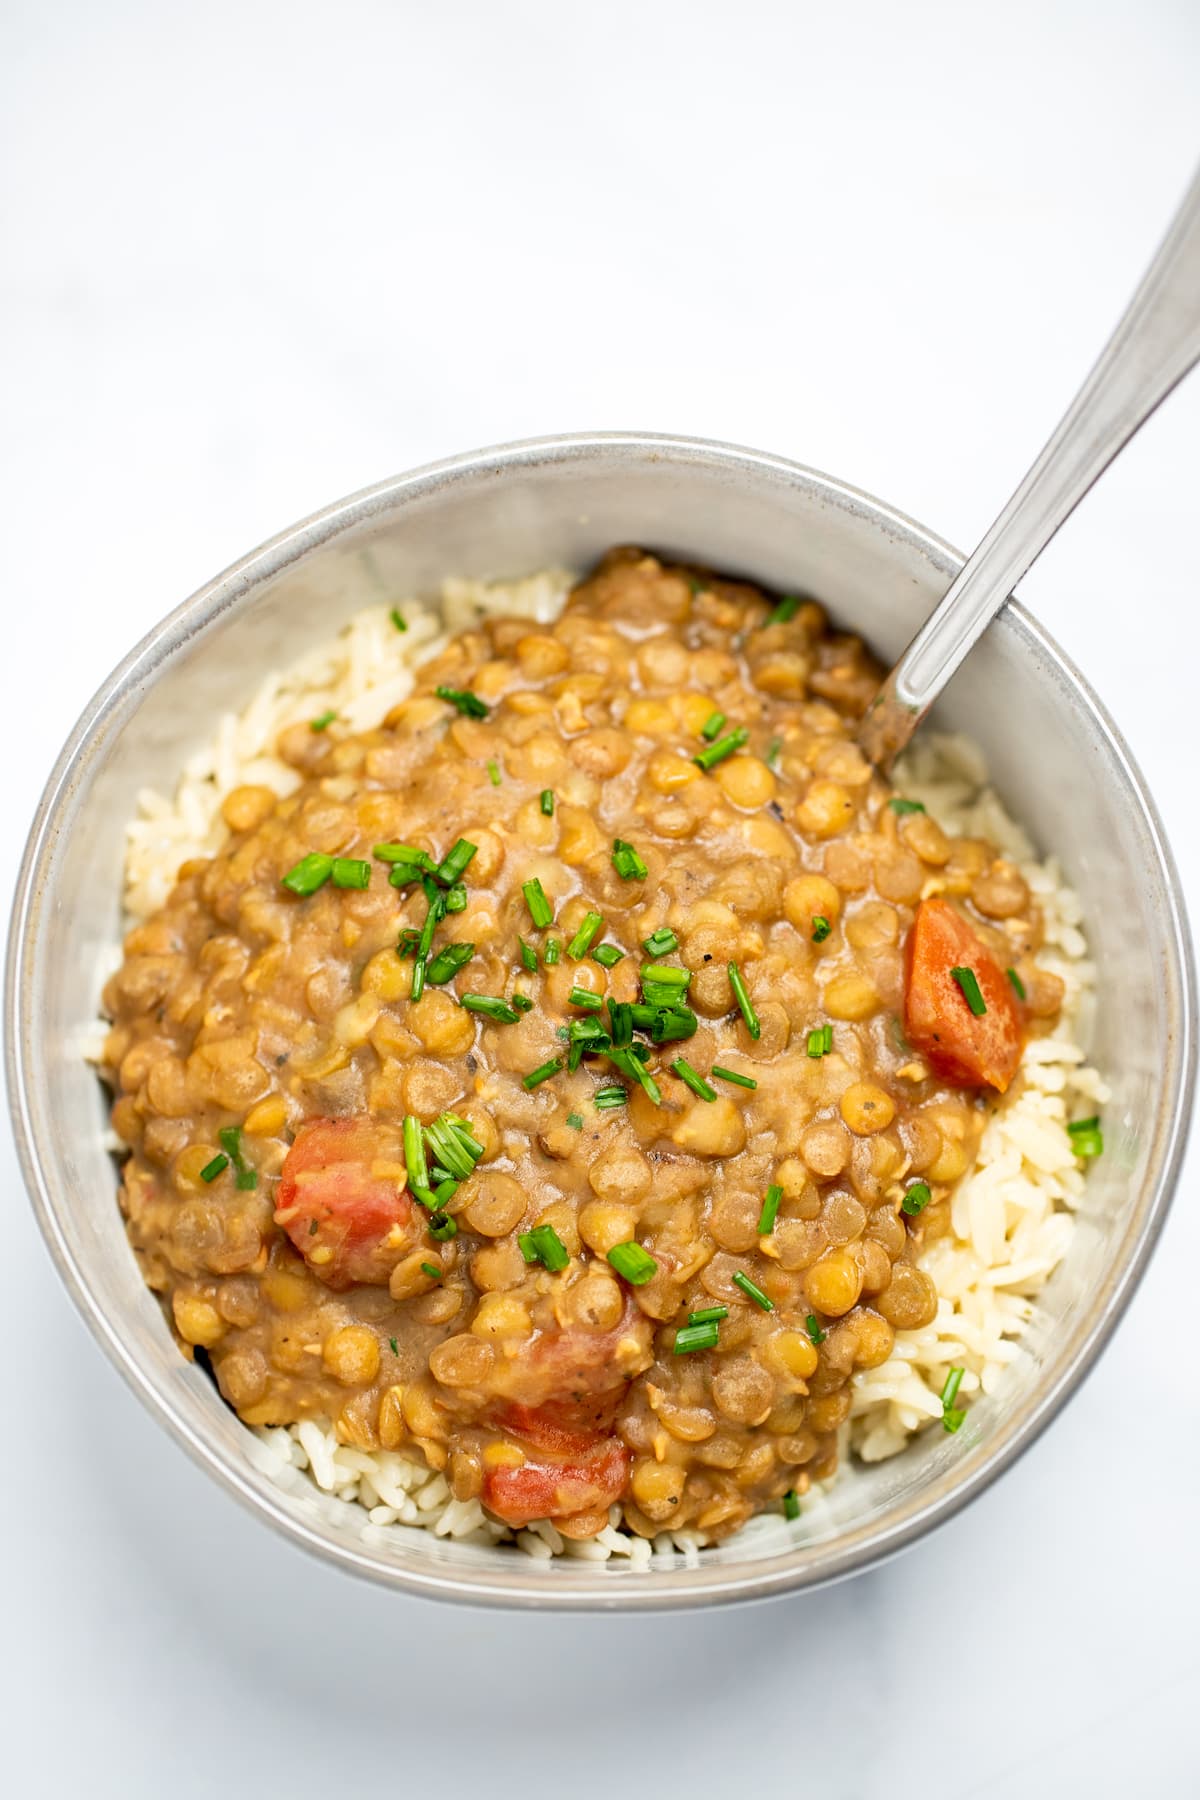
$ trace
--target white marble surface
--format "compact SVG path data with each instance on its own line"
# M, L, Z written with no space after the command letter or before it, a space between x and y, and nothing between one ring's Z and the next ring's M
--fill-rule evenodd
M881 493L962 544L975 540L1058 414L1148 254L1195 157L1200 18L1193 0L1007 4L605 4L129 4L10 2L2 14L1 588L10 756L1 790L0 875L7 890L41 778L77 710L105 671L152 620L235 555L327 498L450 450L558 428L641 426L696 431L787 452ZM155 1429L85 1337L35 1235L7 1139L0 1146L6 1246L2 1365L18 1411L2 1451L4 1755L12 1792L27 1796L324 1794L372 1784L579 1796L722 1790L845 1797L1098 1796L1197 1791L1195 1271L1200 1254L1194 1155L1154 1266L1103 1364L1047 1438L969 1514L893 1565L835 1590L755 1609L679 1618L549 1620L447 1611L363 1588L281 1546L207 1483ZM1194 731L1198 660L1200 377L1150 425L1023 590L1112 706L1156 792L1198 909Z

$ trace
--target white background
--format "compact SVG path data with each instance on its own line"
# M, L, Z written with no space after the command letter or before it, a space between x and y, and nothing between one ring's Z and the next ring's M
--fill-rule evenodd
M381 476L461 448L560 428L641 427L715 435L795 456L876 491L964 546L974 542L1036 451L1124 302L1200 151L1200 11L1193 0L917 4L543 3L9 3L0 58L3 165L0 469L5 756L0 873L6 893L39 786L76 712L113 662L157 617L235 556L315 506ZM942 1798L1196 1792L1197 1549L1195 1156L1154 1266L1102 1366L1045 1440L968 1514L895 1564L834 1590L750 1610L626 1621L469 1614L366 1589L284 1547L205 1481L138 1408L83 1333L36 1237L6 1138L0 1145L4 1222L3 1381L17 1414L0 1451L5 1786L23 1796L329 1795L383 1780L391 1791L592 1795L723 1792ZM1200 375L1148 427L1021 590L1110 703L1158 797L1196 910Z

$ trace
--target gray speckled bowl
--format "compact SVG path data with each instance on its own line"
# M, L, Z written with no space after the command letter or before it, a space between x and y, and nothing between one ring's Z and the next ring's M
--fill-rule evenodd
M610 543L631 541L784 588L811 591L890 659L960 568L958 554L907 519L839 482L776 458L707 442L635 434L552 438L466 455L384 483L327 509L251 554L169 615L104 682L70 737L44 791L19 878L9 943L7 1073L20 1154L41 1227L64 1280L98 1341L148 1408L224 1487L281 1533L354 1573L421 1594L461 1601L571 1609L678 1607L759 1597L837 1579L898 1551L961 1508L1030 1445L1080 1382L1115 1328L1157 1238L1181 1159L1194 1078L1193 976L1178 883L1154 808L1125 746L1087 685L1022 607L1010 605L956 678L937 711L940 724L968 730L986 751L1001 796L1044 848L1054 848L1081 897L1101 978L1092 1052L1114 1089L1104 1117L1108 1152L1093 1169L1071 1250L1043 1294L1003 1393L974 1404L963 1434L928 1433L890 1463L845 1471L827 1502L790 1527L766 1517L692 1566L647 1569L571 1560L537 1564L516 1551L460 1545L396 1528L363 1531L364 1514L320 1494L301 1476L281 1488L264 1471L261 1444L224 1405L206 1375L180 1357L126 1243L104 1140L106 1098L82 1058L107 960L119 936L123 829L141 785L162 786L208 733L215 713L248 700L262 676L329 636L364 603L434 589L445 574L502 578L557 563L582 569Z

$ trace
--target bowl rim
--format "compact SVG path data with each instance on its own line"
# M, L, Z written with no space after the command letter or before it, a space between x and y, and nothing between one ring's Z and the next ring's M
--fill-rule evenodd
M654 1589L587 1577L592 1564L572 1563L575 1586L558 1588L515 1569L502 1580L480 1570L400 1569L377 1558L368 1544L343 1542L298 1520L247 1480L225 1455L178 1414L170 1395L141 1364L98 1299L58 1225L56 1199L32 1129L28 1086L40 1062L39 1022L22 1002L30 967L31 925L46 897L41 871L43 847L54 838L60 809L87 773L90 743L128 698L193 637L291 564L363 522L462 482L512 477L523 469L575 461L634 466L650 461L762 476L804 488L913 547L951 581L965 559L953 547L900 511L847 483L780 456L714 440L636 430L546 435L465 452L370 485L309 515L230 565L154 625L100 684L69 734L40 797L21 862L8 937L5 1003L5 1058L9 1106L20 1165L42 1235L62 1280L92 1334L130 1388L199 1466L246 1508L294 1544L351 1573L409 1593L471 1605L522 1606L557 1612L674 1610L689 1605L746 1602L829 1584L883 1562L956 1515L1032 1446L1094 1367L1145 1270L1169 1209L1186 1146L1196 1074L1196 975L1178 872L1154 802L1119 730L1078 669L1017 600L1007 604L1026 645L1047 661L1109 748L1157 858L1165 899L1166 969L1178 1028L1165 1050L1162 1093L1172 1101L1156 1115L1151 1160L1137 1203L1141 1218L1123 1265L1111 1271L1071 1355L1052 1381L1026 1398L952 1480L943 1475L902 1503L890 1527L863 1525L753 1573L723 1573L722 1567L665 1571Z

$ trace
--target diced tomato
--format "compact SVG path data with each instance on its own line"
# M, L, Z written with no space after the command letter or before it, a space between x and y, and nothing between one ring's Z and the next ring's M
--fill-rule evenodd
M314 1272L330 1288L341 1289L358 1282L384 1286L395 1263L414 1241L412 1200L406 1190L402 1145L396 1133L365 1118L311 1120L301 1127L283 1164L277 1194L276 1220Z
M621 1322L610 1331L594 1331L572 1326L536 1331L511 1354L497 1361L488 1385L494 1398L503 1404L492 1412L498 1418L535 1415L567 1432L607 1430L633 1376L651 1364L653 1325L629 1299Z
M620 1440L611 1436L584 1438L549 1427L550 1435L563 1444L564 1455L555 1457L546 1450L535 1455L522 1444L526 1460L519 1466L502 1465L486 1467L482 1495L483 1504L504 1522L517 1528L538 1519L567 1520L577 1515L603 1511L625 1491L631 1462L630 1453ZM569 1450L563 1440L571 1440Z
M904 1030L910 1044L942 1079L959 1086L990 1086L1004 1093L1017 1071L1023 1043L1022 1017L1014 991L1005 973L961 914L945 899L933 897L920 902L908 939ZM951 971L957 967L973 970L986 1010L976 1016Z

